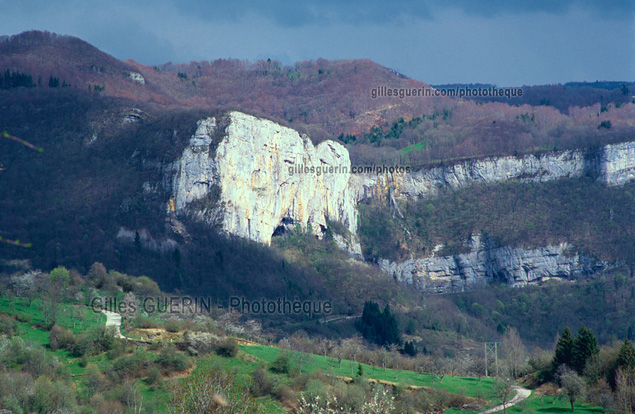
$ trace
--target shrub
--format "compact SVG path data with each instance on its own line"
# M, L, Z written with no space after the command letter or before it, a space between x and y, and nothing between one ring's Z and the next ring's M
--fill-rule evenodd
M86 368L87 375L82 378L82 382L87 393L89 399L96 393L104 391L106 389L107 383L106 379L97 366L93 364L88 364Z
M126 350L126 346L125 342L116 340L110 350L107 351L106 355L109 360L113 360L121 356Z
M215 344L216 336L206 332L186 332L184 335L184 340L189 348L191 348L200 355L208 353L215 349Z
M169 332L178 332L182 329L182 324L178 321L174 319L170 319L166 324L165 326L165 330Z
M88 364L88 358L86 354L84 354L80 359L80 360L78 364L81 368L85 368Z
M168 346L163 348L156 360L156 363L163 367L167 371L183 371L189 367L189 361L187 357L181 353L177 352L175 348L171 346Z
M161 383L162 379L161 373L157 366L153 366L148 370L148 374L145 382L153 388L158 388Z
M57 350L58 348L71 350L75 346L76 338L74 334L70 330L65 328L58 325L53 325L50 331L49 336L50 346L53 351Z
M76 339L70 351L71 355L75 357L81 357L90 354L93 348L93 341L90 336L91 335L85 334L80 334Z
M28 372L35 378L44 375L51 377L55 377L55 369L56 362L53 360L51 355L46 353L43 347L36 345L26 349L25 352L26 359L22 366L22 371Z
M283 402L290 402L295 401L296 397L294 391L290 387L285 384L281 383L274 387L272 394L278 401Z
M329 393L325 385L321 380L311 379L307 382L305 391L302 394L303 398L308 402L313 402L317 403L327 401L329 398Z
M36 380L33 398L33 411L39 413L62 412L73 412L76 407L76 398L73 391L73 388L59 381L53 383L47 376L41 376Z
M288 374L291 369L291 359L290 355L286 352L281 352L278 356L273 362L270 368L271 371L275 373Z
M113 371L119 378L117 379L138 378L143 377L144 371L146 364L146 355L140 352L129 355L125 355L118 358L113 362Z
M234 340L230 338L225 338L217 345L215 351L217 355L229 358L235 357L238 352L238 346Z
M258 405L253 398L236 380L231 372L217 368L202 372L196 372L182 381L172 383L169 391L170 401L168 408L168 414L186 414L200 412L210 413L215 412L222 412L227 414L240 413L258 413ZM223 404L222 411L218 406Z
M157 283L148 277L146 276L140 276L134 280L134 293L140 296L158 296L161 292L159 287Z
M18 334L18 326L16 320L8 315L3 313L4 314L0 314L0 335L4 335L11 336Z
M105 326L101 325L95 327L90 333L91 340L94 342L95 346L99 348L102 351L107 351L115 347L120 341L117 340L114 335L114 331L111 326L107 329Z
M354 384L348 385L343 383L339 383L340 386L335 388L335 392L334 393L340 405L352 412L360 412L363 405L366 399L366 390L362 387Z
M150 329L157 328L158 324L154 321L148 317L144 316L139 313L132 319L132 325L135 327L142 329Z
M113 400L109 400L105 399L101 393L97 393L90 399L90 405L96 409L99 414L123 413L124 411L123 405L119 401Z
M274 388L274 381L272 377L268 374L264 368L260 367L253 371L252 376L252 381L250 389L251 392L254 397L260 397L271 394Z

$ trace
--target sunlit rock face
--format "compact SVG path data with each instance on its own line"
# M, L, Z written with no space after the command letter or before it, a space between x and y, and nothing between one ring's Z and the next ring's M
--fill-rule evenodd
M206 197L213 187L219 184L216 163L212 156L210 147L217 125L215 117L199 120L196 132L191 138L181 157L175 164L174 168L175 172L172 180L173 208L177 211L181 211L192 202Z
M568 150L534 155L493 157L463 161L449 165L424 169L408 174L369 176L355 176L352 181L353 191L358 200L374 197L380 194L388 186L392 187L396 198L407 199L414 199L436 195L439 191L448 189L455 190L476 184L488 184L507 181L532 182L536 183L552 181L563 178L575 178L587 175L597 177L598 181L610 186L618 186L635 179L635 142L626 142L587 150Z
M455 190L472 185L502 182L513 180L521 182L545 182L565 178L591 176L610 186L618 186L635 179L635 141L586 150L571 150L532 155L494 157L468 160L402 174L351 174L351 163L347 149L342 144L328 140L315 146L308 137L271 121L238 112L230 112L220 117L200 120L196 131L179 159L170 166L169 187L173 193L167 211L190 214L212 224L219 224L226 233L250 239L265 244L270 244L272 237L299 228L321 237L327 226L327 220L339 221L349 231L349 235L333 235L338 246L362 257L357 235L358 214L356 204L368 198L383 198L398 209L397 199L417 199L433 196L442 190ZM465 290L477 285L499 280L512 285L524 285L552 278L572 278L592 274L608 265L577 254L566 254L567 244L529 249L485 245L479 240L472 240L471 252L453 256L413 258L402 262L381 261L380 265L387 273L411 283L423 290L444 291Z
M194 212L207 220L222 218L222 228L228 233L266 244L271 242L272 235L298 226L320 236L327 226L327 219L342 222L352 235L356 235L357 223L356 203L348 184L350 176L350 158L345 147L333 141L324 141L315 147L307 136L302 136L295 130L281 126L273 122L238 112L226 114L224 132L217 134L218 122L214 117L199 121L198 129L176 164L172 183L175 211L187 209L194 201L204 199L217 188L219 197L216 203ZM354 236L348 249L356 253L361 252Z
M600 158L599 167L600 180L611 186L617 186L622 185L629 181L635 179L635 142L627 142L618 144L605 146L602 150Z
M398 279L411 284L420 290L437 293L443 293L467 291L494 282L498 282L513 286L523 286L552 279L564 279L571 280L584 278L607 268L608 264L577 253L568 251L570 246L565 243L555 246L548 246L532 249L493 246L489 241L478 236L470 240L471 251L461 254L445 256L434 256L423 258L406 260L401 262L380 261L380 265L383 270Z

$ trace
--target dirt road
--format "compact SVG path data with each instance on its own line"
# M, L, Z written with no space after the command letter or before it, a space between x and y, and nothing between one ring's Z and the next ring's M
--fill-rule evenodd
M512 388L516 390L516 395L512 399L505 403L487 410L481 412L478 414L489 414L499 412L504 410L504 408L508 408L516 404L530 396L531 390L522 387L514 386Z
M107 328L111 326L115 326L115 337L118 338L127 339L121 332L120 328L122 320L121 315L117 313L104 310L101 311L107 316L106 327Z

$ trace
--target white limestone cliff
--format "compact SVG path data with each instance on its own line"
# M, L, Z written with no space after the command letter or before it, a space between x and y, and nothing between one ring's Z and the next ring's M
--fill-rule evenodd
M461 161L454 164L424 169L408 174L350 174L351 164L348 152L342 144L328 140L315 146L309 138L276 123L239 112L231 112L218 119L210 118L199 121L197 130L182 155L170 168L172 199L167 209L172 212L187 212L211 223L221 223L224 232L266 244L270 243L273 235L298 226L320 236L327 226L327 219L341 222L350 232L349 237L334 236L339 246L361 256L361 249L357 240L357 203L368 198L385 196L397 206L395 199L416 199L436 195L441 189L459 189L473 184L502 182L512 180L523 182L543 182L589 175L610 186L618 186L635 179L635 142L628 142L587 150L570 150L533 155L494 157ZM494 246L483 247L475 244L470 253L455 256L414 258L400 263L380 262L384 270L423 289L459 290L503 276L510 284L521 285L553 277L569 277L591 273L599 269L591 260L577 254L571 257L565 254L566 245L528 249Z
M229 112L226 128L220 136L219 142L212 142L218 126L216 119L210 118L199 122L198 128L177 164L173 180L174 207L176 211L186 209L189 204L207 196L215 185L219 187L220 195L217 210L200 212L206 219L215 219L220 211L223 229L228 233L266 244L270 243L274 232L297 226L321 236L327 225L327 219L340 221L354 236L357 228L356 202L349 189L350 159L345 147L333 141L325 141L315 146L307 136L302 136L296 131L269 121L238 112ZM353 253L362 253L355 236L348 246Z
M625 142L596 149L586 150L569 150L533 155L492 157L462 161L454 164L424 169L409 174L388 176L384 175L374 176L354 176L351 185L358 201L377 196L380 191L390 185L394 189L395 197L399 199L414 199L436 195L441 190L449 189L455 190L476 184L486 184L516 180L520 182L545 182L565 178L574 178L586 175L597 176L598 181L610 186L619 186L635 178L635 142Z
M175 163L174 174L172 181L172 193L176 211L181 211L192 202L203 198L209 194L213 186L219 185L219 179L217 165L210 152L210 147L217 125L215 117L199 120L196 132L191 138L180 159Z
M565 243L555 246L547 246L534 249L529 249L493 246L479 236L473 238L470 242L471 251L461 254L446 256L432 256L425 258L413 259L400 262L391 262L385 259L380 261L380 267L387 273L424 291L441 293L465 291L497 281L513 286L523 286L555 278L562 279L573 279L582 278L607 268L608 264L577 253L568 252L569 246Z
M635 142L626 142L618 144L604 146L601 156L599 172L601 181L611 186L617 186L622 185L629 181L635 179Z

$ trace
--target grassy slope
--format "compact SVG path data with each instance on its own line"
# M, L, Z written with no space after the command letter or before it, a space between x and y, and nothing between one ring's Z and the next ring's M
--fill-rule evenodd
M25 298L16 297L10 298L3 296L0 299L0 311L17 317L25 331L21 332L21 336L29 340L31 336L38 342L48 346L48 333L46 333L46 340L37 340L35 338L42 339L40 331L47 332L32 326L37 324L44 325L45 321L42 309L42 302L38 299L34 299L30 306ZM97 326L105 324L106 318L105 314L93 312L88 306L63 303L58 308L56 323L69 329L75 333L85 332ZM81 315L74 327L70 314L71 307L79 307Z
M441 381L435 380L431 374L385 369L362 364L365 374L368 378L408 386L428 387L445 390L449 392L489 400L492 407L500 402L492 395L492 379L445 376ZM263 364L269 365L284 351L280 348L260 345L243 345L239 354L234 358L224 358L214 355L210 355L196 359L196 369L201 370L214 365L219 365L229 369L236 373L238 381L246 386L253 371ZM0 311L18 316L22 320L30 322L19 322L19 336L47 347L49 339L49 332L33 325L43 322L40 300L34 300L29 307L24 298L9 298L5 297L0 298ZM105 316L93 312L87 307L80 305L61 304L57 320L59 324L76 332L83 332L105 323ZM310 354L301 371L306 373L318 370L330 375L348 377L357 371L357 363L343 359L340 367L334 358ZM544 402L532 395L521 408L511 409L507 412L568 412L568 402L559 399L552 404L552 397L545 397ZM82 387L81 376L87 371L80 364L81 359L71 357L65 349L53 352L71 371L76 386ZM163 413L168 396L163 392L151 389L141 378L138 383L145 400L163 403L154 407L157 413ZM265 413L283 413L284 409L280 403L271 396L257 398ZM113 363L107 359L105 354L88 357L87 362L97 365L102 370L108 369ZM70 306L79 306L82 312L84 323L74 328L69 315ZM597 408L592 408L585 404L576 404L576 412L585 413L597 413L602 411ZM273 374L279 382L290 384L293 379L287 375ZM469 414L469 412L449 410L445 413L458 413ZM154 354L148 352L148 358L154 359ZM295 358L300 353L290 351Z
M408 146L400 150L402 152L407 153L414 150L421 150L425 149L425 141L423 141L409 146Z
M423 387L430 387L444 389L452 393L456 393L478 398L486 396L491 392L492 380L484 377L480 382L475 378L445 376L442 381L435 381L430 373L419 374L411 371L404 371L398 372L392 369L384 369L363 364L364 374L373 379ZM303 366L303 372L311 372L315 370L320 370L328 374L347 377L351 377L351 365L355 374L357 367L357 363L347 360L342 360L341 368L335 359L318 355L311 354L308 361ZM242 346L241 349L245 352L267 362L273 362L282 350L276 347L258 346Z
M488 396L491 388L491 379L485 379L478 381L474 378L446 377L440 382L433 380L431 375L405 371L397 372L391 369L384 370L363 364L365 374L370 378L409 385L431 387L444 389L452 393L458 393L476 397ZM262 346L241 346L242 352L235 358L223 358L213 355L203 357L197 360L197 369L203 369L216 363L237 373L238 380L244 384L248 383L251 373L263 363L270 364L282 352L281 348ZM44 322L40 300L34 300L29 307L24 298L13 298L1 297L0 302L0 311L16 315L22 320L28 320L29 322L19 322L20 336L24 339L38 343L45 347L49 345L49 332L34 325ZM339 376L351 376L351 366L355 373L358 365L351 361L343 360L341 366L337 368L335 360L317 355L309 355L309 359L303 366L303 372L310 372L320 370L328 374ZM89 308L79 305L86 323L74 329L69 314L70 306L76 305L61 304L57 319L58 324L78 332L86 331L105 322L105 315L93 313ZM81 376L87 371L81 365L81 358L72 358L66 350L58 350L53 353L70 368L75 383L81 388ZM279 402L268 396L257 399L268 414L284 412ZM165 394L151 389L140 379L139 384L144 397L149 401L160 399L167 402ZM105 370L113 364L103 354L87 358L87 363L92 363ZM285 383L291 383L291 378L285 375L272 374Z

